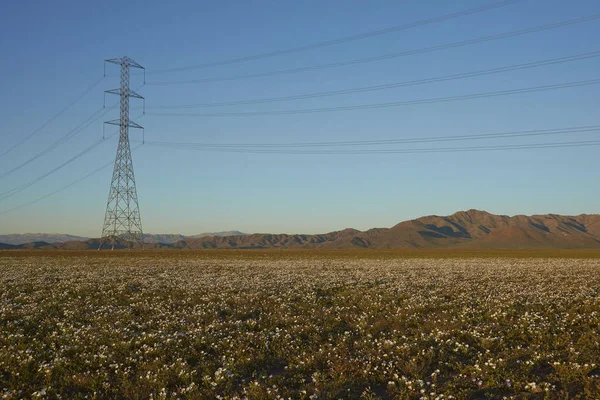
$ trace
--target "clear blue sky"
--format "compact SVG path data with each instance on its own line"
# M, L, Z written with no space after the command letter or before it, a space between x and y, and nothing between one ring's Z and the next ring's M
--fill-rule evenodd
M426 19L493 2L488 0L292 1L98 1L6 2L0 17L1 84L0 93L0 150L8 148L36 129L103 75L103 59L127 55L147 68L147 82L232 76L362 58L444 44L600 13L598 0L530 0L472 16L299 53L179 73L151 74L152 70L182 67L299 46ZM295 155L214 153L144 146L133 154L143 226L146 232L192 233L236 229L248 232L324 232L347 228L387 227L407 219L430 214L444 215L471 207L508 215L540 213L578 214L599 212L600 184L597 156L600 146L496 152L369 155ZM138 121L145 129L146 140L223 143L267 143L410 138L594 125L600 121L599 85L528 94L414 106L298 115L184 118L147 115ZM600 50L600 20L481 44L362 64L272 77L198 84L141 87L147 106L221 102L283 96L376 85L461 73ZM273 103L173 111L194 112L243 112L328 107L452 96L600 78L600 57L587 60L446 82L356 94ZM36 204L0 215L0 233L61 232L91 236L100 236L112 169L108 168L88 179ZM109 65L110 75L71 109L24 144L0 159L0 173L5 172L65 134L102 107L103 90L117 88L117 66ZM118 140L115 136L65 168L0 203L0 213L64 186L113 159ZM100 120L48 154L0 181L0 192L5 192L50 170L101 138L103 125ZM599 139L599 132L541 137L424 145L414 147L513 144ZM143 83L140 75L132 77L134 89ZM131 140L141 140L141 132L131 130ZM119 118L115 109L105 119ZM142 113L135 108L132 118Z

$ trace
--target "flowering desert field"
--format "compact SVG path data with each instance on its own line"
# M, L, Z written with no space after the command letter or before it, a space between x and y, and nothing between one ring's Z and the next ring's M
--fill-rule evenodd
M3 398L247 399L491 399L600 399L600 258L495 256L425 257L371 253L261 252L239 252L0 252L0 392Z

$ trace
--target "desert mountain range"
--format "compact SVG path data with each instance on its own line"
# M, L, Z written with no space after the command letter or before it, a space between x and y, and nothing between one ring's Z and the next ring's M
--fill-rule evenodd
M227 248L363 248L381 248L385 249L400 248L480 248L484 249L497 248L522 249L545 248L600 248L600 215L592 215L564 216L552 214L527 216L523 215L512 216L496 215L477 210L469 210L455 213L449 216L428 216L402 222L390 228L376 228L365 231L350 229L322 234L243 234L237 231L231 235L190 236L168 235L155 235L154 240L147 240L145 248L200 249ZM97 249L99 239L89 239L50 243L43 241L17 245L0 244L0 249ZM168 243L161 242L159 237L167 237ZM127 243L119 243L119 247L125 247Z
M12 245L21 245L35 242L58 243L77 241L86 241L90 239L89 237L76 236L65 234L41 233L28 233L26 234L12 234L0 235L0 243ZM209 236L227 236L246 235L239 231L225 231L221 232L208 232L194 235L186 236L179 234L144 234L144 243L160 243L169 244L181 241L187 238L197 238Z

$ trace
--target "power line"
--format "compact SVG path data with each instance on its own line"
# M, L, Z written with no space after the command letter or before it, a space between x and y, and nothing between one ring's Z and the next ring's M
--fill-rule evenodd
M578 142L543 143L541 144L476 147L428 149L411 149L395 151L395 150L386 151L386 153L391 154L431 153L436 152L440 153L472 151L517 150L534 149L578 147L595 146L600 145L600 141L580 141ZM58 189L44 195L34 200L6 210L0 211L0 215L8 213L37 203L47 198L63 191L109 167L114 163L111 161L70 183ZM373 153L355 152L351 153L329 152L278 152L275 154L303 154L307 155L314 154L348 154L352 155L369 154ZM265 151L229 150L216 150L219 152L252 153L265 153ZM139 144L131 150L134 152L143 145ZM204 149L201 151L216 151L211 149ZM181 147L186 149L199 150L188 147ZM146 142L146 144L155 145L151 142Z
M283 115L304 114L330 112L358 110L407 106L438 103L472 99L495 97L552 90L575 87L580 87L600 84L600 79L589 80L548 85L507 90L488 92L484 92L466 95L442 97L408 101L380 103L333 107L327 107L307 109L299 109L275 111L240 112L212 113L148 113L148 115L158 116L185 117L239 117L254 116Z
M241 105L266 103L333 96L389 89L454 80L520 70L535 68L543 66L558 64L593 58L600 56L600 51L594 51L577 55L544 60L534 62L510 65L489 69L429 78L372 86L341 90L321 92L288 96L246 100L223 102L180 105L161 105L147 106L148 109L170 109L211 107Z
M25 142L38 133L55 120L67 111L98 85L104 78L104 76L91 85L74 100L62 109L39 127L29 134L24 138L20 141L0 154L1 157L7 154L24 143Z
M339 44L366 38L409 29L442 22L461 17L484 12L514 4L524 1L525 0L507 0L490 4L486 6L474 8L437 17L430 18L410 23L350 36L287 49L269 52L248 56L233 58L225 60L183 67L158 70L153 70L148 74L159 74L173 72L178 72L232 64L282 55L310 50Z
M10 170L0 174L0 179L5 177L27 165L48 153L58 146L60 144L80 133L117 106L120 103L114 103L113 105L107 108L100 108L84 121L59 139L51 144L43 150L26 161ZM137 92L143 85L136 89Z
M220 149L202 148L184 147L176 146L179 148L198 151L211 152L234 153L267 154L323 155L349 155L372 154L410 154L433 153L469 152L486 151L509 150L557 148L592 146L600 145L600 140L596 141L578 141L532 144L487 146L465 147L433 148L399 149L342 150L328 150L324 151L308 150L274 150L252 149ZM152 146L157 145L147 142L146 143ZM162 145L159 147L171 147Z
M105 109L107 110L100 109L96 111L89 117L66 134L56 141L51 144L41 151L24 162L9 170L1 174L0 175L0 179L1 179L20 169L41 157L48 153L54 149L59 145L69 139L86 129L92 124L99 119L109 112L111 108Z
M99 168L69 184L59 189L49 193L36 199L32 201L6 210L0 211L0 215L20 209L27 206L32 205L47 198L68 188L92 176L98 172L112 165L112 161Z
M251 78L268 77L286 74L297 73L330 68L352 65L389 59L438 51L442 50L509 38L542 31L559 28L567 26L596 20L600 19L600 13L588 16L530 28L524 29L467 40L406 51L377 56L324 64L258 73L250 74L189 80L154 82L148 82L147 85L162 85L191 84L212 82L242 80Z
M105 141L105 139L101 139L90 146L86 148L73 157L54 168L42 175L24 184L3 193L0 193L0 202L1 202L8 198L13 196L18 193L30 187L36 183L44 179L78 159ZM109 138L117 134L114 132Z
M466 135L442 136L424 138L422 137L414 138L376 140L346 141L337 141L282 143L258 143L250 144L246 143L230 144L226 144L187 142L146 141L147 144L158 146L171 147L219 149L228 149L232 148L241 149L274 148L295 148L328 147L369 146L441 142L475 140L505 138L514 138L527 137L573 133L582 133L600 131L600 125L585 126L516 131Z
M451 148L391 150L385 150L385 153L392 154L431 153L436 152L440 153L453 152L476 151L512 150L529 149L560 148L593 146L600 145L600 141L574 141L570 142L548 143L524 145L490 146ZM35 204L51 196L61 192L111 166L113 163L109 162L72 182L58 189L44 195L34 200L6 210L0 211L0 215L4 214ZM367 153L363 152L318 152L278 151L274 154L307 154L347 154L351 155L368 154L373 154L372 152ZM218 152L250 153L265 153L266 151L234 149L230 150L224 149L219 149ZM214 149L197 149L187 146L183 148L190 150L199 150L203 151L214 152ZM143 144L139 144L131 150L133 152L140 148ZM156 144L147 141L146 144L157 146ZM380 151L374 154L381 154L383 152ZM169 146L160 146L164 148Z
M109 166L113 165L113 161L111 161L85 175L82 177L58 189L44 195L31 201L12 208L6 210L0 211L0 215L1 215L23 208L37 203L51 196L61 192L90 177L96 174L102 170L109 167ZM132 152L136 151L141 145L141 144L132 149Z
M76 160L102 143L105 139L101 139L94 143L65 162L47 172L41 176L34 179L20 186L3 193L0 193L0 202L3 201L28 188L57 171L63 168L67 165Z
M32 180L27 183L23 184L5 192L0 193L0 202L30 187L36 183L44 179L78 159L102 143L118 134L120 132L116 131L107 137L103 138L96 142L68 160L42 175ZM142 117L140 116L138 119Z

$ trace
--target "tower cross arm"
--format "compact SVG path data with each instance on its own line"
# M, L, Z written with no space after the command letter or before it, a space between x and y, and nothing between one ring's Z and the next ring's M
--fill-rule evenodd
M144 128L140 125L130 120L129 119L127 126L133 128L143 129ZM117 120L106 121L103 123L107 124L119 126L121 125L121 119Z
M129 127L135 128L142 129L144 128L140 125L130 120L128 121Z
M145 69L145 68L136 62L129 58L128 60L131 67L133 67L141 69Z
M130 90L129 93L130 97L138 98L140 99L144 99L144 97L135 92L136 91Z
M144 99L144 97L140 95L136 92L132 90L129 90L129 97L139 98L140 99ZM122 89L118 88L120 89L116 89L106 90L105 93L113 94L117 95L121 95L121 91Z
M116 64L121 64L122 60L121 58L114 58L112 59L106 59L105 62Z
M126 63L131 67L139 68L141 69L145 69L145 68L130 58L128 57L121 57L123 58L118 58L106 59L105 62L111 63L119 65L125 63Z
M118 125L120 125L120 121L118 118L117 120L106 121L103 123L107 124L120 126Z
M116 89L106 90L105 93L120 95L121 93L121 89L119 88L120 89Z

